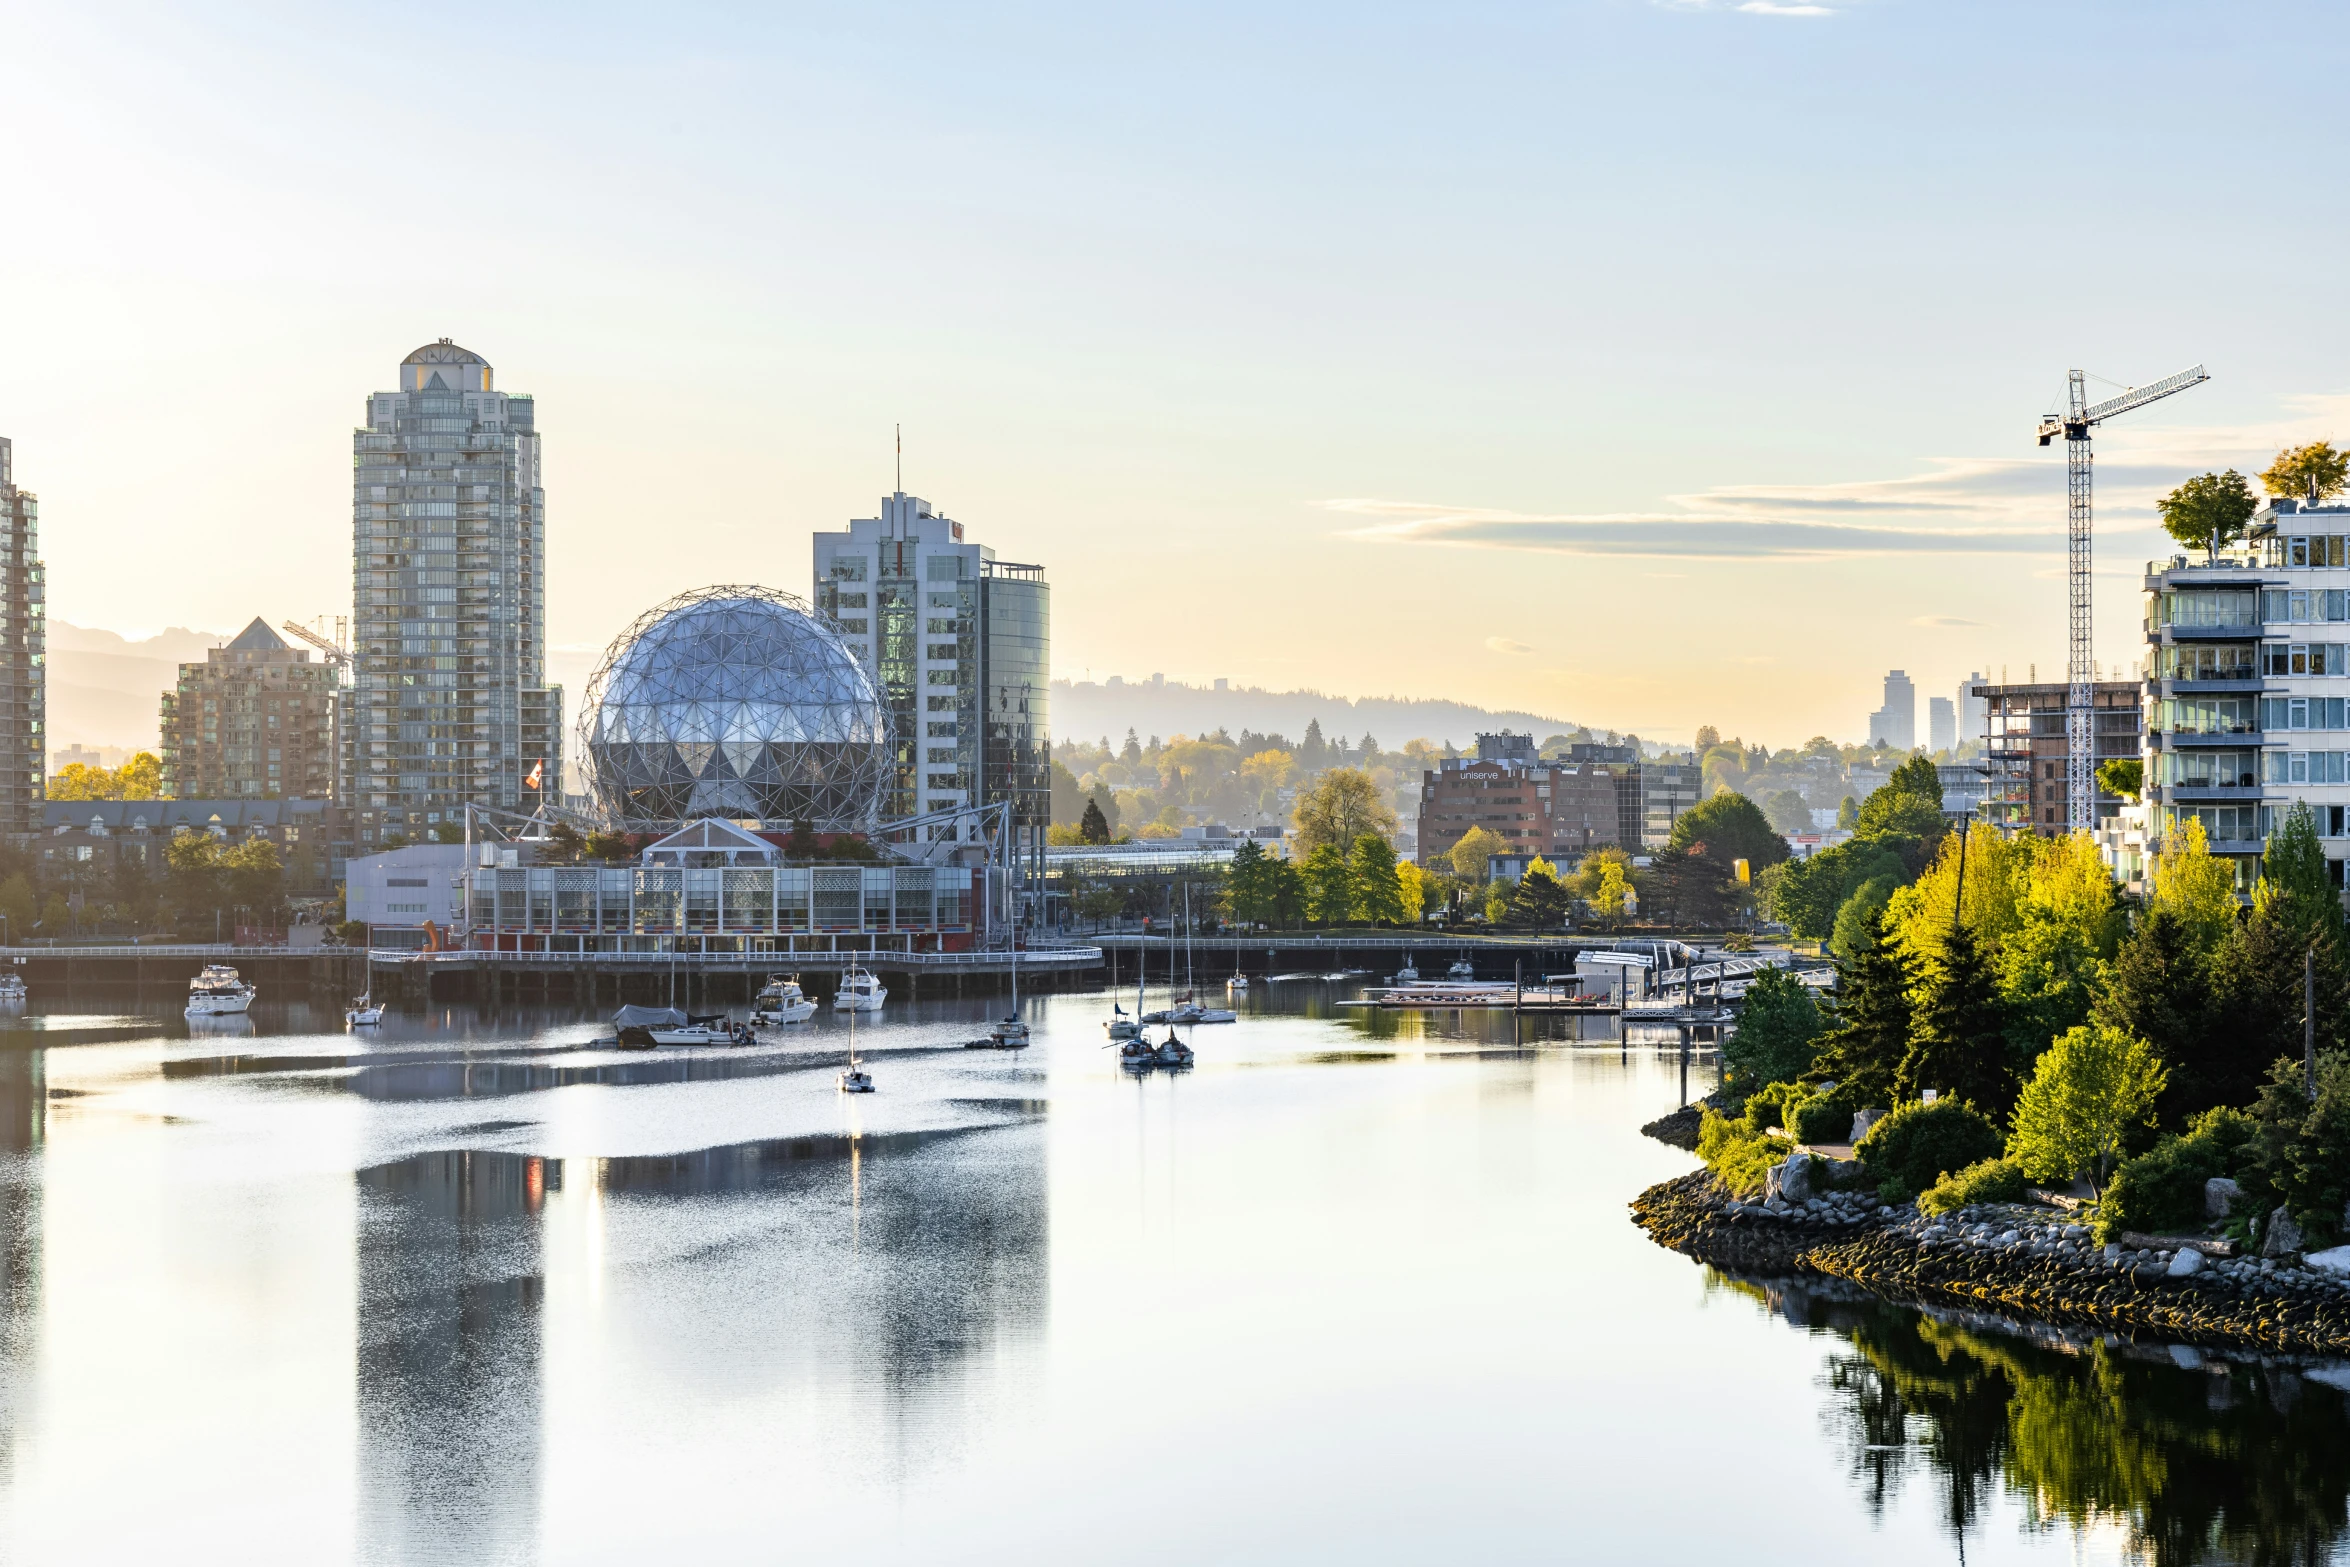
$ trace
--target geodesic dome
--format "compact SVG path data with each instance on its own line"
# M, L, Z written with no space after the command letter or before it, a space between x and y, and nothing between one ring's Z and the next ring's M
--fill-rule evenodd
M791 595L759 587L729 585L683 593L647 612L613 643L586 689L579 730L600 812L623 830L658 830L703 817L758 821L779 828L807 821L820 831L867 831L874 825L891 769L888 723L874 682L833 626Z

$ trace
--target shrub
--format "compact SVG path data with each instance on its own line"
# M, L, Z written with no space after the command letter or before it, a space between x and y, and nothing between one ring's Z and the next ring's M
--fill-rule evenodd
M1985 1116L1962 1101L1944 1099L1931 1104L1911 1102L1896 1107L1872 1127L1855 1152L1873 1178L1897 1183L1908 1193L1920 1193L1933 1186L1941 1175L1998 1156L2002 1143L1997 1127Z
M1747 1098L1744 1104L1743 1117L1749 1131L1757 1133L1784 1127L1786 1107L1789 1101L1800 1097L1800 1090L1788 1083L1772 1083L1758 1090Z
M2205 1223L2205 1184L2210 1179L2237 1173L2255 1133L2253 1118L2229 1107L2218 1107L2195 1119L2187 1133L2163 1137L2145 1153L2122 1164L2105 1190L2095 1223L2097 1239L2105 1242L2125 1230L2159 1233L2201 1229Z
M1859 1094L1839 1088L1826 1093L1812 1093L1794 1103L1788 1118L1796 1141L1808 1144L1841 1144L1848 1138L1853 1117L1862 1107Z
M1812 1065L1827 1024L1810 991L1786 970L1774 967L1759 972L1747 993L1737 1028L1721 1048L1726 1076L1746 1087L1791 1081Z
M1702 1117L1697 1151L1701 1159L1729 1191L1743 1196L1761 1192L1768 1168L1784 1160L1790 1147L1774 1134L1756 1131L1744 1119L1726 1117L1709 1108Z
M1944 1174L1917 1199L1920 1209L1928 1214L1941 1215L1969 1205L2021 1201L2028 1188L2028 1177L2019 1162L2005 1157L1980 1161L1958 1171Z

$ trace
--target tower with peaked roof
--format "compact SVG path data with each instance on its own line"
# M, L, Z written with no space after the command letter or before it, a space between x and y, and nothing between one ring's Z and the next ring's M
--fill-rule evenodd
M337 672L331 665L313 663L307 650L294 649L257 616L232 642L210 650L204 663L182 663L175 689L163 694L160 713L162 794L175 799L327 799L332 794L336 771L335 716Z
M362 852L391 833L419 839L439 824L460 821L467 803L527 812L560 796L562 769L562 693L545 680L545 502L533 398L495 390L493 368L479 355L444 339L417 349L399 367L398 390L373 394L354 440L354 633L352 686L343 716L344 799L354 812Z
M14 486L12 441L0 437L0 833L39 831L45 794L45 592L38 550L38 509L36 497Z

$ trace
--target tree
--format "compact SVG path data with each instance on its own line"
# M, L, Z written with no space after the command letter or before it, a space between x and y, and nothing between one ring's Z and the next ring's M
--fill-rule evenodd
M1467 881L1482 882L1488 874L1490 860L1493 854L1506 851L1507 841L1483 826L1474 826L1454 844L1449 856L1455 873Z
M2262 1059L2245 1050L2225 1019L2213 978L2214 954L2199 944L2191 927L2175 908L2156 905L2121 946L2092 1005L2092 1021L2100 1028L2147 1039L2158 1056L2169 1064L2167 1083L2157 1107L2164 1125L2178 1126L2215 1105L2245 1103L2258 1085Z
M1853 796L1847 795L1838 803L1836 827L1842 831L1852 831L1857 828L1859 815L1859 804Z
M47 799L68 802L116 798L117 781L115 773L107 769L77 762L68 764L47 781Z
M1396 816L1368 775L1356 768L1331 768L1300 795L1293 814L1298 846L1309 858L1318 847L1334 845L1343 855L1363 834L1370 833L1392 840L1398 826Z
M210 924L213 913L221 907L226 875L221 866L219 841L210 834L182 828L166 843L164 855L170 899L176 917L185 925Z
M2244 476L2232 468L2224 473L2208 473L2189 479L2156 503L2164 530L2178 543L2214 552L2241 538L2259 504Z
M1073 823L1079 818L1085 797L1075 774L1058 757L1050 761L1048 802L1049 806L1048 822L1055 825Z
M1797 937L1816 940L1831 938L1839 911L1862 886L1880 879L1895 887L1908 875L1905 861L1895 849L1879 842L1856 840L1822 850L1803 860L1790 860L1769 870L1762 884L1773 917L1785 922Z
M1908 1055L1912 1013L1906 964L1887 942L1865 941L1838 958L1839 981L1834 1025L1823 1039L1807 1079L1835 1079L1859 1104L1891 1105L1898 1068Z
M1784 837L1747 796L1724 789L1682 814L1673 825L1666 852L1673 854L1701 852L1725 867L1742 858L1753 874L1788 858L1790 852Z
M2281 920L2296 939L2305 943L2326 942L2340 943L2345 930L2339 894L2329 883L2328 865L2311 807L2305 800L2295 800L2278 828L2269 837L2262 862L2262 877L2254 889L2253 906L2256 916L2264 902L2275 902Z
M1901 1100L1918 1099L1927 1087L1949 1092L2003 1123L2015 1099L2016 1075L2009 1062L2005 1020L1990 969L1969 931L1960 925L1943 936L1937 963L1919 975L1908 1050L1895 1077L1895 1095Z
M1104 817L1108 835L1102 842L1118 842L1121 822L1121 811L1114 793L1097 785L1087 802Z
M2085 1174L2099 1193L2121 1152L2124 1137L2133 1127L2151 1123L2151 1113L2165 1081L2165 1071L2148 1042L2106 1025L2085 1025L2068 1030L2042 1055L2016 1103L2007 1151L2035 1178L2060 1182Z
M547 835L550 853L560 855L564 860L576 862L585 853L585 839L576 827L566 821L557 821L549 827Z
M1353 918L1366 923L1400 922L1404 914L1397 877L1397 861L1394 849L1387 839L1373 832L1357 836L1348 859L1352 891L1350 912Z
M6 915L9 929L15 940L21 941L29 934L37 915L37 904L34 891L26 876L20 872L9 875L0 885L0 915Z
M1738 907L1740 890L1727 866L1704 852L1702 846L1694 846L1681 853L1666 852L1655 857L1653 864L1666 915L1671 922L1687 929L1724 929Z
M251 837L218 854L218 865L226 872L231 902L263 916L272 914L281 906L283 895L283 866L275 845L265 838Z
M1811 1066L1827 1024L1809 989L1783 968L1770 967L1756 975L1747 992L1736 1029L1720 1050L1726 1074L1736 1087L1750 1091L1769 1084L1793 1081Z
M2216 952L2234 930L2239 911L2233 866L2210 853L2201 820L2189 817L2183 832L2175 833L2156 858L2150 907L2169 911L2179 922L2188 940L2206 955Z
M1697 729L1694 741L1694 748L1701 755L1706 751L1721 744L1721 738L1717 727L1710 725L1703 725Z
M1588 898L1594 914L1611 925L1622 918L1627 904L1629 890L1625 861L1611 860L1602 863L1598 883Z
M1395 873L1402 919L1408 923L1417 923L1425 917L1429 900L1435 889L1433 880L1420 866L1408 860L1401 860L1396 864Z
M1770 795L1764 806L1765 812L1771 826L1781 834L1797 834L1809 831L1811 824L1810 811L1803 795L1795 789L1781 789Z
M429 830L430 841L440 844L461 844L465 837L465 828L463 822L456 820L449 820L432 824Z
M2099 764L2096 773L2097 786L2103 791L2135 801L2139 799L2143 791L2143 762L2138 758L2113 758Z
M1344 924L1352 913L1354 891L1349 857L1336 844L1326 842L1310 852L1303 862L1307 917L1315 922L1330 925Z
M1130 726L1125 736L1123 745L1119 755L1120 762L1130 768L1139 766L1143 759L1143 752L1134 729Z
M1547 863L1538 858L1525 871L1512 894L1506 918L1510 924L1533 929L1554 929L1564 923L1571 904L1570 895Z
M619 864L635 857L633 847L626 834L599 830L587 834L584 847L588 856L610 864ZM814 835L810 823L797 823L785 846L787 856L795 858L812 858L815 851ZM803 854L796 846L802 842L802 829L806 830L806 849Z
M2271 466L2259 476L2271 496L2299 498L2312 505L2321 504L2341 493L2350 482L2350 452L2339 450L2326 440L2281 450Z
M1086 798L1078 829L1078 841L1082 844L1104 845L1111 841L1110 825L1098 798ZM1256 847L1253 840L1246 847Z
M154 800L161 795L161 765L158 757L152 753L141 751L133 755L117 772L117 797L126 801Z
M1847 898L1837 911L1828 944L1836 956L1846 957L1877 944L1881 925L1896 885L1892 878L1880 876L1864 883Z
M1278 929L1294 928L1306 918L1310 900L1308 882L1299 866L1288 859L1269 860L1268 880L1271 903L1271 921Z
M72 921L71 909L65 897L59 892L51 891L43 902L40 928L45 935L53 937L65 934L69 931Z
M1274 887L1267 856L1256 840L1245 840L1236 852L1227 872L1223 896L1227 918L1237 922L1263 924L1271 922Z

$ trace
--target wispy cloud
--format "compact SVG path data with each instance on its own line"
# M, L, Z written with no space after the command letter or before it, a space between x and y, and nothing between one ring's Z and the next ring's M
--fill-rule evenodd
M1948 615L1916 616L1911 622L1914 626L1942 629L1968 629L1985 628L1990 623Z
M1512 655L1524 655L1533 653L1535 649L1530 645L1505 637L1495 636L1485 639L1485 647L1494 652Z
M1835 14L1831 8L1814 4L1793 4L1777 3L1773 0L1745 0L1735 7L1739 12L1758 15L1796 17L1817 17Z
M1322 508L1357 520L1342 535L1370 542L1513 550L1586 556L1674 559L1810 559L1855 557L2046 555L2061 549L2064 535L2063 454L2049 449L2026 457L1932 459L1922 472L1886 479L1806 484L1726 485L1664 497L1661 509L1600 512L1530 512L1373 497L1328 499ZM2124 551L2167 550L2153 522L2154 500L2194 472L2228 466L2255 473L2284 444L2350 433L2350 394L2289 398L2285 418L2248 426L2113 428L2098 432L2097 492L2100 539Z

